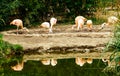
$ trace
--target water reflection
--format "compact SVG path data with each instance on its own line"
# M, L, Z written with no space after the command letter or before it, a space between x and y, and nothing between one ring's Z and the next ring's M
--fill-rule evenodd
M45 58L38 60L27 60L25 63L25 60L21 58L11 58L14 59L9 62L5 63L4 63L1 65L0 70L1 75L0 76L82 76L80 75L85 76L108 76L110 75L106 75L103 71L102 73L103 70L108 64L105 63L108 62L107 59L98 59L79 57L74 57L76 58L60 59L49 58Z
M78 65L83 66L85 63L92 64L93 60L92 58L84 58L76 57L75 59L75 63Z
M20 62L18 61L16 65L12 66L11 65L11 69L13 69L15 71L22 71L23 67L24 67L24 63L22 59L22 62Z
M85 61L89 64L92 64L93 60L92 58L87 58L87 61Z
M45 65L50 65L50 61L51 63L50 59L45 59L41 60L41 63Z
M110 63L110 59L108 59L102 58L102 61L107 64L109 65L107 66L115 66L116 63L112 61Z
M50 63L53 67L54 66L57 64L57 59L45 59L41 60L41 63L44 65L50 65Z
M86 62L86 60L84 58L76 57L75 61L77 65L83 66Z

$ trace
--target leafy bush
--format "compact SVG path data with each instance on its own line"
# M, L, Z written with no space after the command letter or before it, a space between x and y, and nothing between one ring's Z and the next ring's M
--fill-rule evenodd
M0 35L0 75L3 76L4 76L4 70L3 66L4 64L9 63L20 61L22 61L23 53L22 51L23 49L21 46L16 44L16 45L11 44L5 41L3 41L2 37L3 39L3 35L1 33ZM5 66L6 66L7 65L5 65Z
M120 75L120 23L119 23L115 25L114 32L114 36L112 40L108 43L106 47L106 51L112 51L113 52L111 56L110 55L110 60L111 62L115 62L115 65L114 70L115 68L114 72L118 75Z
M25 27L27 24L28 26L35 23L40 23L44 21L48 21L50 17L54 16L54 17L59 17L59 16L62 17L60 19L58 19L60 21L63 22L64 21L63 18L67 19L67 20L74 20L75 17L79 15L82 15L88 18L88 17L94 17L94 18L97 18L95 17L95 13L97 10L100 10L97 14L99 15L98 13L100 12L103 12L103 10L102 9L106 8L106 7L110 7L110 6L117 6L118 4L117 3L119 3L119 2L117 2L118 0L76 0L75 2L74 0L1 0L1 2L0 2L0 28L1 26L9 25L9 24L12 20L16 18L19 18L23 20ZM60 20L63 20L63 21ZM101 9L101 10L100 9ZM61 19L62 18L62 19ZM69 22L70 22L70 21Z
M4 36L0 34L0 56L2 57L6 57L6 56L15 52L19 52L23 50L23 48L19 45L15 44L17 45L14 45L2 40L3 37Z

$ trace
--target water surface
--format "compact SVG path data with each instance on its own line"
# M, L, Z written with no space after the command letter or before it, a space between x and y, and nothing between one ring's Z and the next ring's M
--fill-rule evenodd
M57 61L58 62L54 65L51 64L53 63L43 64L41 60L28 60L25 62L23 62L23 66L24 65L22 70L20 71L16 71L11 68L11 66L16 66L14 65L18 64L18 60L17 62L15 61L12 62L11 60L11 62L2 64L0 70L1 74L0 72L0 76L115 76L111 74L111 75L104 73L103 70L107 65L108 64L104 62L100 59L94 59L93 58L92 63L84 62L85 63L81 66L76 63L75 58L70 58L66 59L56 59ZM21 60L20 60L19 63L23 61ZM84 59L87 60L87 58Z

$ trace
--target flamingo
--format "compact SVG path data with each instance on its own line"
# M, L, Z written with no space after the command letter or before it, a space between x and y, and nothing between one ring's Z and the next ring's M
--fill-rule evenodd
M107 18L107 22L102 23L100 30L101 30L106 27L108 27L112 25L113 25L119 21L120 21L117 17L113 16L111 16Z
M118 22L120 20L118 18L114 16L109 16L111 17L108 17L107 21L108 25L112 25Z
M92 30L92 24L93 26L92 20L87 20L86 24L88 29L91 30Z
M17 26L17 33L18 35L19 26L21 29L25 29L28 33L30 31L25 27L23 27L23 21L20 19L14 19L11 23L10 21L10 25L14 25Z
M83 28L83 26L85 22L87 19L85 17L81 16L77 16L75 19L75 25L72 26L72 29L74 29L74 27L77 27L77 30L79 30L79 28Z
M57 23L57 19L53 17L50 19L50 23L48 22L44 22L40 25L41 27L49 29L49 33L50 33L54 32L52 30L53 26Z

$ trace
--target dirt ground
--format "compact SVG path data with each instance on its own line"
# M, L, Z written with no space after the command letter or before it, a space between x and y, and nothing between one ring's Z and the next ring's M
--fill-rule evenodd
M4 34L4 40L9 42L13 44L19 44L24 47L24 51L35 51L40 53L43 52L61 52L62 50L62 53L67 52L72 52L70 51L74 52L78 51L81 52L94 51L99 50L99 51L104 49L105 45L112 37L112 35L111 28L106 28L100 31L97 30L99 30L99 26L94 26L93 30L91 31L87 30L86 26L85 28L84 26L83 30L78 31L71 29L72 25L68 25L62 26L63 25L58 25L54 27L53 32L54 33L48 33L48 29L40 28L29 28L29 32L26 33L24 30L20 30L18 35L16 35L16 30L12 30L0 32L3 34Z

